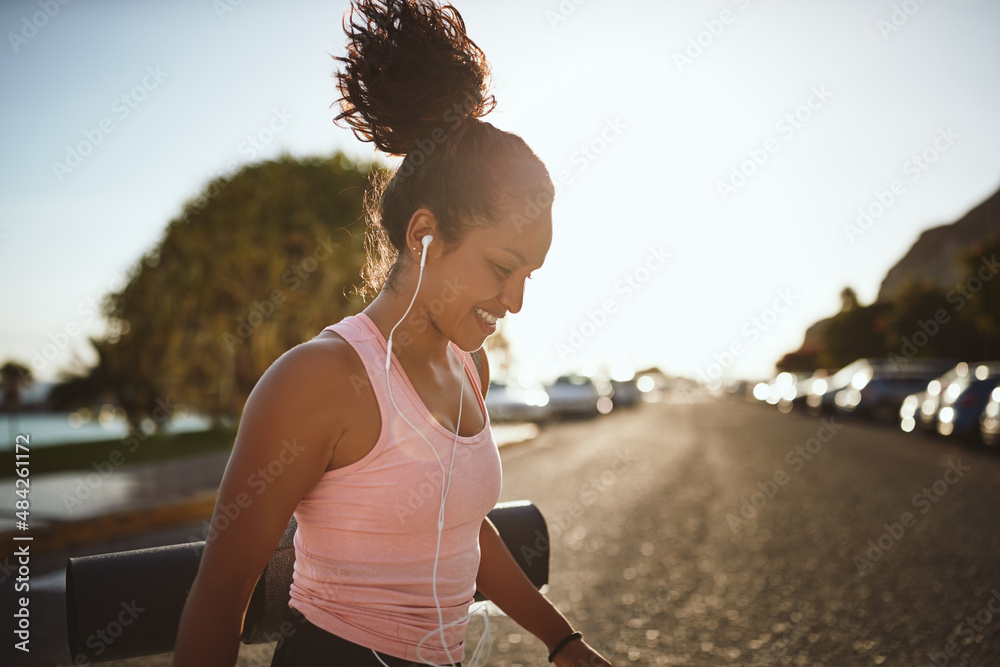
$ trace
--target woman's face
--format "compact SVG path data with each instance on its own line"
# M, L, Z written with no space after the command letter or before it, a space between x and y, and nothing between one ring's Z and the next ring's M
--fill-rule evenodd
M445 254L429 254L423 280L431 279L427 292L421 287L427 318L434 327L464 350L473 351L480 348L487 337L496 330L495 319L521 310L525 283L532 271L541 267L551 244L551 210L546 210L533 219L519 218L510 219L493 226L469 230L459 244Z

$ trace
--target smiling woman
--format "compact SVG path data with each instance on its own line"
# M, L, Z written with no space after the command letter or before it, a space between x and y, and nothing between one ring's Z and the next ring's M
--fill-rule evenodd
M401 666L453 664L465 658L464 635L476 589L543 641L556 665L609 666L522 572L487 516L499 498L502 468L483 399L489 383L489 364L479 351L502 317L521 310L525 281L545 260L552 239L551 208L554 189L546 167L521 138L480 120L495 104L487 92L488 66L455 7L422 0L356 1L344 21L349 44L338 77L342 114L357 136L389 154L406 156L392 178L378 177L367 201L369 232L364 292L377 295L364 311L327 327L317 337L286 352L265 372L248 399L215 511L245 491L249 474L274 457L282 440L294 438L303 450L248 508L207 545L180 624L174 665L234 664L232 642L252 588L293 513L297 521L294 571L289 604L304 626L276 647L271 666L330 664ZM431 501L404 515L397 511L417 489L432 484ZM478 648L470 665L486 663Z

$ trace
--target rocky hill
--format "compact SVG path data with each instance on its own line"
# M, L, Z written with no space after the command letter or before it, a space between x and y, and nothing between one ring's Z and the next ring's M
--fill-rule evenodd
M891 302L910 279L919 277L928 280L946 292L954 287L964 276L958 261L960 254L976 249L977 243L1000 233L1000 189L956 222L931 228L922 232L911 248L888 272L881 285L876 302Z
M881 285L875 303L887 304L893 302L905 284L913 278L920 278L933 284L946 293L964 278L964 272L958 261L962 254L977 251L977 247L985 240L1000 234L1000 189L956 222L924 230L907 252L888 272ZM836 314L810 324L805 333L803 343L799 349L788 353L777 364L779 368L813 368L822 349L826 329Z

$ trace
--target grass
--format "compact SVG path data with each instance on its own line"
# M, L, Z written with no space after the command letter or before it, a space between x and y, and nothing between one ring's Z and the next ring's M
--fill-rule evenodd
M147 436L143 439L120 439L32 448L30 452L30 475L82 469L93 471L126 464L161 461L232 449L236 434L236 426L205 431ZM15 477L15 451L0 452L0 479Z

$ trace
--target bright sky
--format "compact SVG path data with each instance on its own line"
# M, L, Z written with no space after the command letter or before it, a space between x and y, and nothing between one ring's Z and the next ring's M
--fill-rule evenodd
M886 272L927 228L955 220L1000 187L1000 4L989 0L796 2L792 0L748 1L556 0L454 1L492 65L498 107L484 119L524 137L560 184L554 214L554 240L546 264L529 284L522 312L509 317L507 331L522 366L547 379L563 370L592 368L597 364L658 364L669 372L698 376L713 369L730 377L771 375L775 360L800 345L806 326L837 311L842 287L853 286L863 303L871 303ZM104 333L95 304L161 236L169 220L214 176L285 151L298 156L343 151L370 160L374 150L331 122L335 97L330 54L343 54L342 1L189 0L159 3L16 1L2 3L4 122L0 128L7 158L0 165L0 360L15 359L32 366L38 378L51 381L74 354L86 362L95 360L85 336ZM880 196L887 208L865 231L849 237L859 207L877 209ZM88 154L74 161L66 153L81 144ZM248 137L271 140L254 148Z

